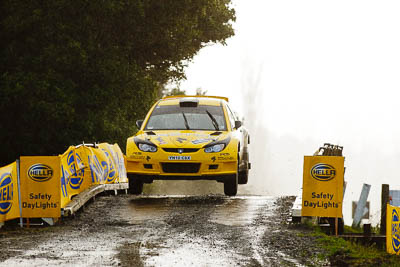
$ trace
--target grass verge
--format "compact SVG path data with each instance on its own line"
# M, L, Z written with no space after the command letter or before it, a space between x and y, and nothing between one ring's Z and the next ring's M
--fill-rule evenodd
M328 259L332 267L333 266L400 266L400 256L388 254L387 252L378 248L374 245L369 246L365 246L351 241L347 241L341 238L327 235L321 231L322 230L316 226L312 234L316 239L319 245L323 248L326 253L325 255L319 255Z

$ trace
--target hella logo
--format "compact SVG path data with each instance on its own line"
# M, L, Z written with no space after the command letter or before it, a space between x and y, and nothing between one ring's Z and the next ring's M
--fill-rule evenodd
M50 167L46 165L42 164L35 164L28 169L28 177L37 182L43 182L47 181L51 179L53 175L53 169Z
M399 215L396 210L397 209L393 209L392 214L392 230L391 234L392 240L392 245L393 249L397 254L400 250L400 222Z
M6 173L1 176L0 181L0 214L7 214L10 210L12 206L13 196L13 186L11 173Z
M75 189L79 189L83 181L84 173L84 169L80 170L76 169L75 159L77 164L77 165L81 164L82 160L78 153L75 153L75 156L72 150L68 155L67 160L68 167L69 169L71 174L70 179L70 184L71 188Z
M332 179L336 176L336 169L332 166L328 164L317 164L311 168L311 176L315 179L321 181L328 181Z

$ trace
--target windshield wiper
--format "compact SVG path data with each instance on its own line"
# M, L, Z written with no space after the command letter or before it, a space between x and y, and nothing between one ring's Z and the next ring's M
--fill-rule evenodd
M213 124L216 130L219 131L219 127L218 123L212 114L207 110L205 110L208 115L212 121Z
M188 131L190 129L186 116L184 112L182 110L182 115L183 115L186 128Z

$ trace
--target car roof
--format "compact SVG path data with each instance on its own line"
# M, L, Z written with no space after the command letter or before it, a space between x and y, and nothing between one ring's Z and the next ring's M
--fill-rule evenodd
M228 102L228 98L224 97L214 96L194 96L181 95L177 96L167 96L161 99L158 104L159 105L163 106L164 105L179 105L180 101L181 100L185 98L190 99L196 99L200 102L197 104L201 105L220 106L221 102L225 101Z

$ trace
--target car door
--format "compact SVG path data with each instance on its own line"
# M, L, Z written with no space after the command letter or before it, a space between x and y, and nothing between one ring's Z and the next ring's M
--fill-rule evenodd
M230 122L232 131L234 136L239 139L240 144L239 153L240 163L239 161L239 166L243 166L244 164L244 158L243 151L247 151L247 145L248 133L246 129L242 126L237 129L235 129L235 121L240 121L232 110L229 105L225 105L227 106L228 115Z

